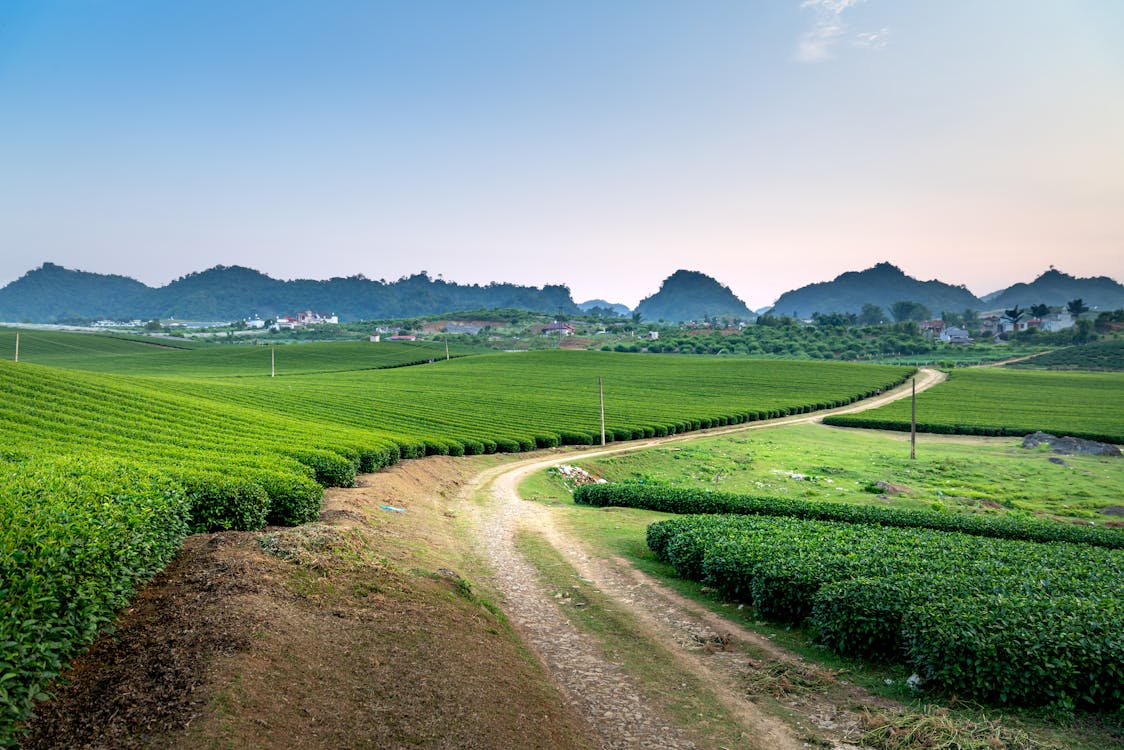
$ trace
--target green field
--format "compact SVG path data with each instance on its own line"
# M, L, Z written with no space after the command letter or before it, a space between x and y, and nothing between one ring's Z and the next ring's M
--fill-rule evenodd
M1124 339L1113 340L1066 347L1042 354L1008 366L1023 368L1074 369L1089 370L1124 370Z
M733 600L752 604L760 617L783 623L808 623L818 640L839 654L878 657L909 663L926 687L991 703L1116 710L1124 699L1124 674L1119 657L1124 628L1123 550L1062 543L1043 544L924 529L753 516L688 516L651 525L646 538L657 558L672 565L680 576L704 582Z
M313 344L267 345L203 343L158 337L122 336L99 333L88 334L33 330L20 332L20 362L86 371L155 377L208 378L267 376L274 372L280 376L389 368L446 359L445 343L416 341L348 342L321 342ZM0 357L11 360L14 356L16 330L0 328ZM449 349L450 356L459 357L479 350L452 343Z
M1120 488L1124 486L1124 460L1082 455L1059 458L1044 448L1023 450L1017 438L963 438L926 434L918 437L917 458L910 460L908 436L882 431L837 429L818 425L800 425L695 440L676 446L666 446L609 457L579 461L578 465L612 482L626 481L801 499L833 501L917 509L935 508L992 514L1012 511L1091 521L1113 520L1101 511L1120 503Z
M304 344L278 348L279 377L268 376L268 349L229 345L180 350L100 336L21 334L20 362L0 361L0 585L8 593L0 601L0 745L6 744L12 724L28 711L46 681L109 620L136 584L161 567L187 531L258 528L267 522L293 525L318 518L323 486L351 486L359 471L373 471L405 457L525 450L600 440L597 378L604 380L607 440L625 440L730 424L848 403L903 380L908 368L834 363L693 360L562 351L440 359L430 349L389 344ZM34 364L36 359L106 372L95 372ZM426 364L400 368L420 354Z
M917 422L919 431L945 433L991 435L1023 435L1040 430L1059 435L1067 435L1124 444L1124 372L1094 373L974 368L954 371L948 381L917 395ZM859 415L839 415L826 418L825 422L833 425L895 430L910 430L910 404L908 398Z

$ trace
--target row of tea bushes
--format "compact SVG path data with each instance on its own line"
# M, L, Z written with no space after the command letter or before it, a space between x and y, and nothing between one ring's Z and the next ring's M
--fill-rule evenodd
M1040 431L1124 445L1124 372L1078 372L1019 370L1000 368L968 368L953 371L947 381L917 395L916 412L917 429L924 432L992 436L1020 436ZM911 423L911 404L904 399L860 414L827 416L824 423L838 426L908 431Z
M777 516L805 519L960 532L980 536L1040 542L1072 542L1112 548L1124 548L1124 531L1115 528L1070 525L1027 517L956 513L916 509L900 509L877 506L750 495L671 486L633 483L607 483L578 486L574 493L575 503L597 506L622 506L679 514L708 513Z
M705 515L660 522L649 527L647 542L658 558L673 565L679 575L706 582L731 599L752 603L762 617L786 623L808 623L820 641L839 653L861 656L874 654L908 662L928 686L993 703L1116 710L1124 698L1124 551L1061 543L1042 544L923 529L896 528L756 516Z
M127 604L137 587L165 566L178 550L189 525L191 502L181 485L168 477L120 460L83 455L25 462L0 460L0 747L15 743L15 724L28 714L36 700L42 698L43 686Z

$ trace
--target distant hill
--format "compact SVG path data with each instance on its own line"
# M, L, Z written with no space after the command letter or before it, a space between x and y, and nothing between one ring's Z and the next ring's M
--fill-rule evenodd
M663 281L658 292L642 300L636 308L642 320L652 322L661 320L668 321L702 320L708 317L731 317L750 319L755 317L742 300L736 297L730 289L709 276L695 271L679 270Z
M1010 308L1016 305L1027 306L1038 304L1061 306L1076 298L1081 298L1088 307L1104 310L1124 309L1124 286L1110 278L1102 276L1098 277L1078 278L1051 268L1029 283L1018 283L1008 288L984 297L988 307L993 309Z
M808 319L815 313L859 313L865 304L875 304L887 311L895 301L913 301L925 305L937 316L943 311L961 311L968 308L981 309L984 304L963 286L954 286L937 280L920 281L904 274L901 269L889 263L883 262L863 271L843 273L831 281L811 284L781 295L772 308L773 313Z
M595 308L599 308L603 310L610 310L616 314L622 316L627 316L631 314L631 309L625 305L617 303L611 303L601 299L595 299L579 303L578 306L583 312L588 312Z
M579 311L566 286L550 285L539 288L500 283L484 285L462 285L417 274L391 282L370 280L361 275L323 280L277 280L250 268L224 265L184 276L163 287L151 288L132 278L65 269L49 262L0 289L0 321L49 323L108 318L125 319L237 320L256 313L264 318L305 310L338 314L341 320L354 320L405 317L469 310L511 308L556 314L575 314Z

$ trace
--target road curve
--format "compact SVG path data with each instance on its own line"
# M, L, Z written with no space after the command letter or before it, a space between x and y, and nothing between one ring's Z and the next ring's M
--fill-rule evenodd
M794 750L806 746L801 735L789 725L747 700L723 674L714 674L683 645L685 637L703 638L717 627L740 630L728 624L716 625L713 617L642 576L595 565L581 552L580 545L565 537L553 524L545 507L521 501L516 488L527 475L565 462L635 451L676 442L787 425L822 421L824 415L859 412L910 396L910 383L846 407L606 446L555 449L545 456L542 452L479 473L461 494L470 513L478 551L494 574L491 582L499 595L504 611L574 708L592 728L605 748L694 748L697 744L654 708L628 674L605 656L598 647L571 625L551 593L543 587L534 568L514 548L517 530L530 527L547 538L577 570L626 609L639 615L658 610L664 617L643 616L643 626L655 641L672 649L685 669L690 669L711 689L742 728L749 746L781 750ZM944 373L922 368L915 379L918 392L944 381ZM725 671L744 670L746 666L728 658ZM761 637L743 630L738 639L748 641ZM853 747L836 740L834 748ZM768 651L770 643L753 644Z

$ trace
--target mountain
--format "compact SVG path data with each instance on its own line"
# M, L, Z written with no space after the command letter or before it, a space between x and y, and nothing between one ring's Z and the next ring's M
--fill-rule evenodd
M539 288L502 283L462 285L431 278L423 272L391 282L370 280L361 275L323 280L277 280L250 268L225 265L186 275L163 287L151 288L131 278L69 270L47 262L0 290L0 320L19 322L62 322L79 320L175 318L183 320L234 320L257 314L264 318L306 310L338 314L341 320L396 318L479 309L512 308L565 315L579 312L566 286L550 285Z
M1088 307L1104 310L1124 309L1124 286L1110 278L1102 276L1098 277L1078 278L1051 268L1029 283L1019 283L983 298L990 309L1011 308L1016 305L1027 306L1038 304L1061 306L1076 298L1081 298Z
M0 290L0 320L19 322L61 322L99 318L127 319L144 316L136 311L153 309L153 290L140 282L126 276L98 274L67 269L52 263L45 263L40 268L29 272Z
M579 303L578 306L583 312L588 312L596 308L603 310L608 310L619 316L627 316L631 314L631 309L625 305L617 303L611 303L601 299L595 299Z
M811 284L785 293L774 304L771 312L801 318L810 318L813 313L859 313L865 304L874 304L888 311L893 303L899 301L914 301L926 306L935 316L944 311L961 311L967 308L980 309L984 304L963 286L953 286L937 280L920 281L904 274L901 269L884 261L864 271L843 273L831 281Z
M661 320L670 321L701 320L708 317L733 317L747 319L754 318L753 314L741 300L735 296L731 290L711 277L695 271L678 270L662 282L659 291L641 301L636 309L642 320L652 322Z

